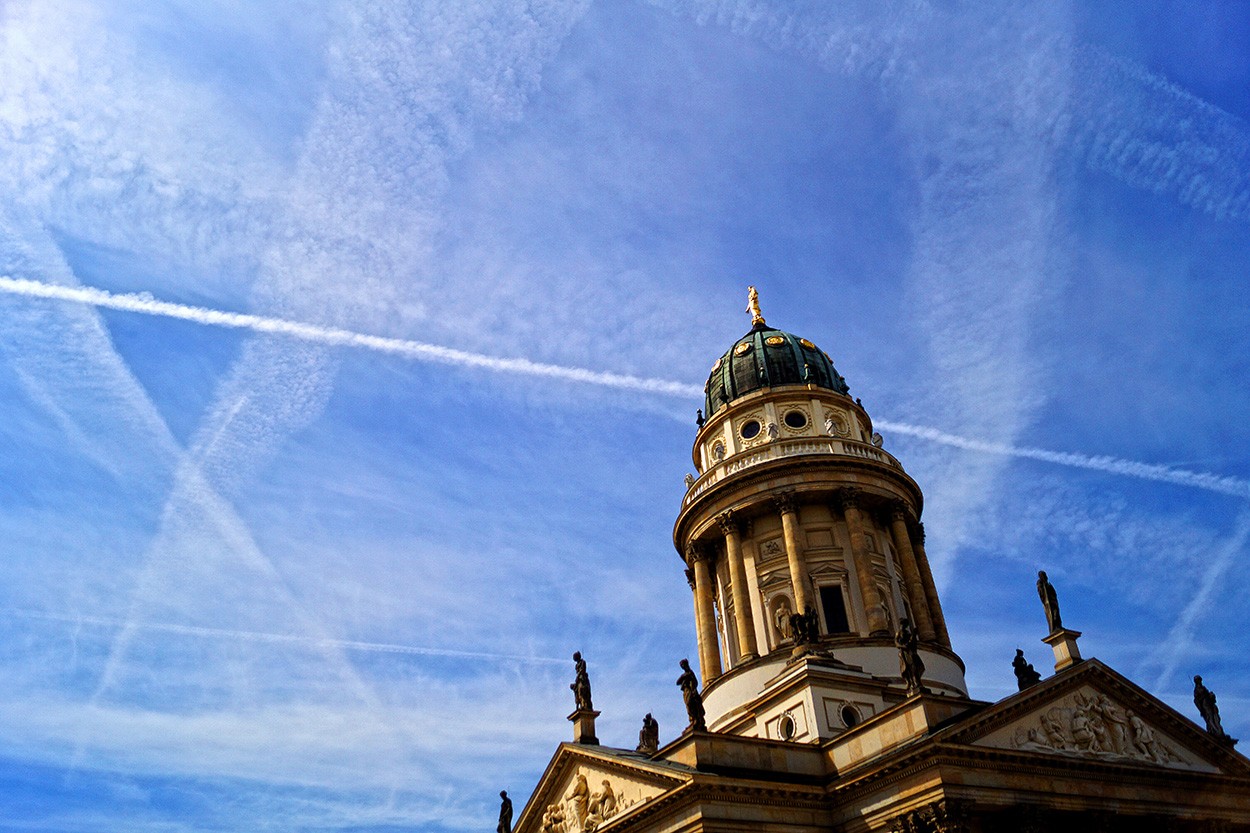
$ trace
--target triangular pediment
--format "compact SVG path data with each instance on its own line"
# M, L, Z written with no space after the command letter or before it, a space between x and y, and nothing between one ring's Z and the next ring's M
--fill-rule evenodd
M664 762L653 762L647 756L625 750L570 744L562 744L535 789L515 828L518 833L556 829L569 833L587 833L606 826L650 801L686 783L692 772L688 768Z
M993 705L949 733L944 741L979 747L1076 759L1211 773L1250 774L1245 759L1225 748L1173 709L1094 659L1036 686Z

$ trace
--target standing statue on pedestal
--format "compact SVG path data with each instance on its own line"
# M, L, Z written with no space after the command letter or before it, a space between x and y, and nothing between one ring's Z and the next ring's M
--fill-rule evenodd
M1049 581L1045 571L1038 571L1037 588L1047 619L1050 634L1062 630L1060 611L1055 588Z
M505 790L500 793L501 803L497 828L497 833L511 833L512 827L513 805Z
M748 287L748 305L745 311L752 315L752 325L764 325L765 321L759 306L758 294L756 289L753 285Z
M1017 649L1015 657L1011 663L1018 683L1018 690L1022 691L1041 682L1041 675L1025 658L1022 649Z
M658 750L659 740L659 729L658 722L653 717L651 713L647 713L644 717L642 727L639 733L639 742L635 751L646 754L653 754Z
M790 614L790 629L795 645L804 645L817 641L819 633L817 615L811 604L805 606L803 613Z
M922 679L925 667L918 653L918 639L907 618L903 618L895 638L896 646L899 650L900 664L900 672L907 689L908 696L928 692L922 683Z
M1205 722L1207 732L1218 739L1225 740L1228 736L1222 726L1214 693L1203 684L1201 676L1194 676L1194 689L1193 700Z
M593 711L591 688L586 663L579 652L574 652L573 657L575 668L575 681L569 686L575 697L575 710L580 711Z
M681 688L685 705L689 719L689 729L696 731L706 731L705 713L702 698L699 692L699 684L696 676L691 669L688 659L684 659L679 662L683 672L675 683Z

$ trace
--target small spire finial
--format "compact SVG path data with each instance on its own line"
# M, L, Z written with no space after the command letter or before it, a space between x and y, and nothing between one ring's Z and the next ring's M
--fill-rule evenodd
M765 325L765 320L760 309L757 290L753 285L748 286L748 305L745 311L752 315L752 325Z

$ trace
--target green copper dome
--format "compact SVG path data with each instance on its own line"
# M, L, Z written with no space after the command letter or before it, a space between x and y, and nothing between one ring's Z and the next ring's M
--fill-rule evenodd
M847 395L849 389L843 377L837 372L828 356L811 342L787 332L768 327L761 319L715 363L705 387L705 413L709 416L735 399L761 388L797 384L810 384Z

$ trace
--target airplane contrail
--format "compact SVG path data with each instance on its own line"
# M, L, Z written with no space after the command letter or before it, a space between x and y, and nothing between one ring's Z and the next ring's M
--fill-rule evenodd
M418 360L510 373L551 378L648 393L686 397L702 397L704 390L699 385L663 379L639 377L514 358L496 357L413 340L379 336L281 318L233 312L157 300L148 293L114 293L93 287L72 287L0 275L0 292L27 297L63 301L203 324L290 337L323 344L363 348ZM1057 451L979 440L952 434L931 427L877 419L876 426L892 432L974 452L1032 460L1204 490L1250 500L1250 480L1106 456Z
M1192 471L1102 455L1089 455L983 441L951 434L928 427L876 419L873 424L882 429L967 450L1038 461L1196 488L1250 500L1250 481L1228 476Z
M695 385L537 362L528 359L495 357L413 340L376 336L338 328L251 314L230 312L157 300L147 293L115 293L92 287L69 287L32 280L0 276L0 290L9 294L66 301L154 316L190 321L206 325L249 330L330 345L357 347L427 361L581 382L614 388L681 396L702 396L702 388Z
M551 657L413 646L399 644L313 637L299 635L239 630L171 623L139 622L132 625L137 630L149 631L207 638L220 638L252 642L279 644L302 644L322 648L332 647L367 652L525 662L537 664L567 664L567 660ZM122 628L131 625L126 620L98 616L46 613L22 610L5 610L5 615L27 618L103 627Z

